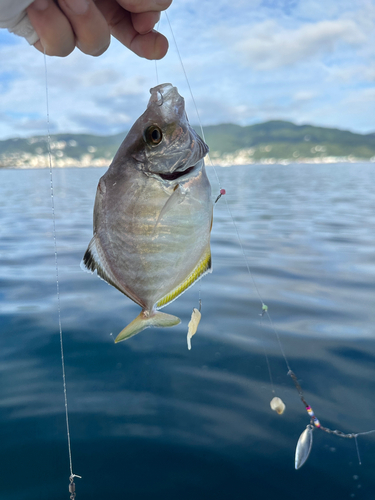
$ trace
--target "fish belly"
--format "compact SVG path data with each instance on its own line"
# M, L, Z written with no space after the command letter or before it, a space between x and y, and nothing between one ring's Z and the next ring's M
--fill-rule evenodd
M176 205L159 220L159 216L170 195L161 188L158 180L144 176L127 184L126 189L123 185L120 197L113 194L112 199L117 199L115 209L107 210L105 224L97 231L102 249L107 253L107 259L115 276L126 294L137 299L138 303L146 310L152 310L158 301L172 291L188 277L209 249L209 244L212 214L212 205L208 180L198 178L196 182L191 182L181 203ZM111 193L107 191L106 196L110 197Z

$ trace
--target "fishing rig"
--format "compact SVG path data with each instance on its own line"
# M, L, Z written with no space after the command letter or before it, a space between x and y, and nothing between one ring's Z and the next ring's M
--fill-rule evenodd
M287 367L287 374L292 380L303 404L310 418L310 422L300 436L295 451L295 470L299 469L307 460L311 452L313 441L313 433L314 429L319 429L329 434L333 434L343 438L354 439L359 464L361 465L361 461L358 444L357 437L363 435L367 435L375 433L375 429L357 433L348 433L338 430L333 430L322 425L320 421L315 414L312 408L306 401L300 384L296 375L291 368L285 353L279 334L274 325L267 306L263 300L250 268L248 261L236 223L226 198L225 199L227 209L236 232L237 237L248 272L261 303L261 310L260 317L267 316L273 331L277 339L279 347ZM274 397L270 404L272 409L280 415L284 413L285 405L280 398ZM273 393L274 393L272 376L268 358L266 351L264 351L267 364ZM226 191L220 188L220 192L216 199L215 204ZM218 176L215 168L211 161L217 178Z
M306 402L303 392L296 375L291 369L282 345L279 334L274 325L268 310L268 306L264 303L251 271L237 226L226 197L225 199L226 206L236 233L239 245L250 277L261 303L261 317L266 315L276 336L279 346L288 370L287 375L291 377L301 400L310 418L310 422L300 436L295 451L295 469L299 469L308 459L313 443L313 430L319 429L327 433L355 440L356 448L359 464L361 464L357 438L359 436L375 433L375 429L358 433L345 433L339 430L332 430L322 425L309 404ZM66 426L70 471L68 491L70 495L70 500L75 500L76 494L75 478L82 478L73 472L73 468L70 433L67 391L65 368L60 302L59 277L55 215L52 160L49 113L48 80L46 53L44 52L45 85L46 95L47 142L49 170L50 174L51 207L52 213L54 249L56 276L56 288L58 315L63 385ZM197 105L195 100L167 12L164 13L168 23L178 56L195 109L200 126L202 138L205 142L205 136ZM199 309L194 308L188 328L187 341L189 350L191 348L191 338L195 333L201 318L201 299L199 296ZM274 397L270 404L272 409L280 415L284 413L285 405L280 397ZM208 154L208 158L215 174L219 188L219 192L215 200L215 204L226 194L226 190L222 188L217 171ZM271 384L273 388L272 376L266 351L265 353ZM155 60L156 78L158 82L158 72Z
M359 463L361 466L361 461L359 451L357 437L361 435L366 435L375 433L375 429L358 433L345 433L339 430L332 430L322 425L317 417L311 407L306 401L301 387L295 374L290 366L280 339L280 335L274 325L269 312L268 307L264 302L254 278L245 252L240 234L229 204L226 196L225 199L226 207L235 230L237 238L248 273L261 303L261 311L260 316L267 316L273 331L276 336L279 347L287 367L287 375L291 377L302 402L310 418L310 422L300 436L295 451L295 469L299 469L305 463L309 456L312 446L314 429L319 429L327 433L336 435L343 438L354 439ZM199 123L202 137L205 142L205 136L197 105L194 97L174 34L167 12L164 13L166 17L179 59L186 81ZM219 187L219 192L215 200L215 205L227 191L222 188L217 171L208 153L207 156L212 167ZM271 408L280 415L284 412L285 406L281 398L274 397L271 402ZM271 370L267 354L265 350L265 355L269 373L272 390L274 393Z

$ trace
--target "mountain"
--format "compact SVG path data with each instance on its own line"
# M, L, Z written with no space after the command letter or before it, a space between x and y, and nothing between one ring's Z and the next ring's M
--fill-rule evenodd
M61 134L51 135L51 150L53 157L54 164L57 166L86 166L102 164L107 166L113 157L127 132L111 136L100 136L85 134ZM46 136L36 136L28 138L16 138L0 141L0 167L44 167L48 165L48 145Z
M270 121L245 127L233 124L224 124L204 127L205 138L210 147L210 155L213 163L224 165L260 162L266 163L287 162L350 161L375 159L375 133L364 135L331 128L317 127L309 125L297 125L284 121ZM51 136L51 148L53 156L53 164L58 167L71 166L108 166L127 132L109 136L98 136L86 134L57 134ZM44 167L48 165L46 136L37 136L25 139L17 138L0 141L0 167ZM199 134L199 128L195 127Z
M269 121L269 122L243 127L231 124L205 127L205 138L210 147L211 151L220 155L248 148L254 150L253 155L254 160L271 157L281 159L326 157L333 156L346 157L351 156L363 159L371 159L375 154L375 133L363 135L337 129L311 126L312 125L297 125L284 121Z

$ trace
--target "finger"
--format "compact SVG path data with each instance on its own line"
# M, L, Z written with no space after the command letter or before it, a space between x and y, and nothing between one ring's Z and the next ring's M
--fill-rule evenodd
M71 26L68 20L53 0L35 0L27 9L27 13L31 23L38 35L40 40L34 45L37 49L51 56L57 56L64 57L71 53L75 47L75 37Z
M59 6L69 21L73 29L76 39L76 45L83 53L95 56L99 56L106 51L110 43L110 30L108 24L103 16L92 0L59 0Z
M141 34L145 34L151 31L154 27L160 20L160 12L145 12L143 13L132 13L131 17L133 26L136 31Z
M158 60L163 58L166 54L169 46L168 41L163 35L153 30L146 34L137 34L132 41L130 48L134 53L141 57L151 60L155 59Z
M149 59L161 59L167 53L168 47L168 42L165 37L156 31L152 31L146 34L139 34L134 27L132 23L132 14L122 9L118 3L114 0L97 0L96 4L107 21L112 33L120 42L139 56Z
M167 9L171 4L173 0L118 0L118 2L122 8L130 12L135 13L147 12L152 11L159 12Z

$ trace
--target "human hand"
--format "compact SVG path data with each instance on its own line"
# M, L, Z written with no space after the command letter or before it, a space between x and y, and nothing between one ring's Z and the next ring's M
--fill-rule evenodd
M99 56L108 49L111 34L136 54L147 59L162 59L168 50L168 41L164 36L152 29L160 19L160 11L168 8L173 0L58 0L56 4L54 0L35 0L26 10L31 23L40 38L34 45L38 50L48 55L64 57L71 53L76 46L87 55Z

